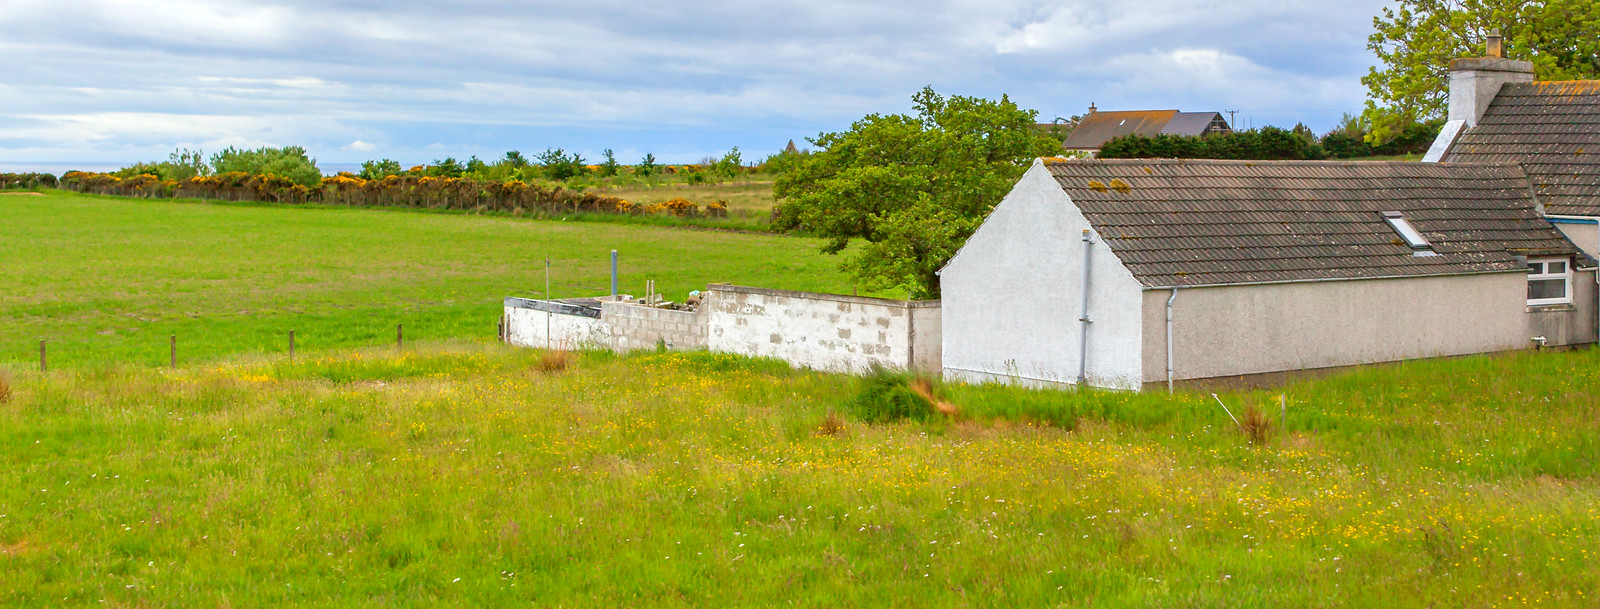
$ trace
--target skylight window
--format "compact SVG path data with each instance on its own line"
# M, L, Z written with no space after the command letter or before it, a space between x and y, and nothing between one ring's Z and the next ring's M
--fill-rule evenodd
M1413 251L1414 256L1429 256L1436 255L1430 242L1407 220L1402 212L1382 212L1385 220Z

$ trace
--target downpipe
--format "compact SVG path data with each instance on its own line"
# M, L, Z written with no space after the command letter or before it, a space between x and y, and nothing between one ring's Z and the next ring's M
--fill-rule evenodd
M1166 383L1169 394L1174 393L1174 379L1175 371L1173 347L1174 341L1173 305L1178 294L1178 288L1172 288L1171 293L1166 302L1165 314L1166 362Z
M1081 314L1079 320L1081 325L1080 338L1080 352L1078 382L1080 388L1086 386L1087 380L1087 357L1088 337L1091 321L1089 313L1091 286L1091 269L1094 238L1091 229L1083 229L1082 234L1082 240L1084 244L1084 263L1082 277L1082 300Z

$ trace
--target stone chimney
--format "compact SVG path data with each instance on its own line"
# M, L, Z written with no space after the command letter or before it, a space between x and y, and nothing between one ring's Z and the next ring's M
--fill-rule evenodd
M1465 58L1453 60L1449 66L1449 86L1448 121L1463 120L1466 127L1474 127L1481 118L1503 84L1510 82L1532 82L1534 78L1533 63L1524 61L1515 61L1504 58L1503 39L1497 29L1488 35L1486 56L1479 58Z

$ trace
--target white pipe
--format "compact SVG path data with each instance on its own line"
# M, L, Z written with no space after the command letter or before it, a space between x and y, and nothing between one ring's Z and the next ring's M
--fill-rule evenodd
M1082 238L1084 245L1084 263L1082 279L1082 306L1080 320L1081 324L1080 341L1080 362L1078 380L1080 387L1085 385L1087 381L1087 352L1088 334L1091 321L1089 314L1091 262L1091 256L1093 249L1093 235L1090 229L1083 229Z
M1174 376L1175 372L1173 348L1173 305L1178 293L1178 288L1172 288L1171 294L1167 300L1165 312L1166 318L1166 376L1167 388L1170 394L1174 392Z

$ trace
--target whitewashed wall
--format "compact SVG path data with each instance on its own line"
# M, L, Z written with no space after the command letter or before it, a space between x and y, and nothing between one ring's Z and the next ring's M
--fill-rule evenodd
M506 342L513 345L526 347L567 349L610 348L610 335L607 327L600 318L574 314L575 308L562 306L558 303L520 298L506 298L504 308L506 327Z
M946 380L990 381L1039 386L1076 384L1079 371L1085 248L1081 232L1092 227L1041 162L1036 162L941 272L943 369ZM1137 390L1142 384L1142 287L1103 241L1096 237L1091 258L1087 374L1089 385Z
M938 301L904 301L721 285L712 285L705 291L705 308L709 330L707 346L714 351L782 359L798 366L827 371L861 373L875 364L891 368L936 371L940 369L940 307Z

